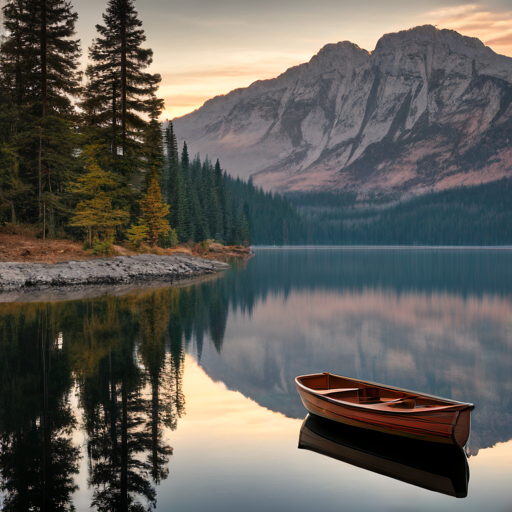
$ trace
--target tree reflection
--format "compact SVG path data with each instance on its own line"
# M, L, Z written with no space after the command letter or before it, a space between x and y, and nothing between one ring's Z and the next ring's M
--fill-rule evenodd
M83 410L84 426L88 436L89 484L94 490L93 505L99 510L136 511L150 509L156 505L156 486L168 477L168 463L173 450L167 440L165 429L174 430L185 411L185 399L183 393L184 347L184 323L189 322L192 331L193 321L182 312L182 298L190 299L182 289L165 289L153 293L116 299L111 298L96 301L88 308L83 321L83 333L75 338L75 359L80 391L80 404Z
M171 362L166 353L167 327L171 314L172 292L159 292L146 296L138 302L140 330L140 346L139 353L149 381L150 391L150 399L148 400L145 427L149 442L148 447L148 462L151 468L151 477L157 485L169 475L167 465L173 449L163 439L162 427L166 426L175 429L177 424L173 395Z
M89 485L94 489L92 505L101 511L108 510L137 511L152 507L156 500L156 493L150 482L150 464L140 458L148 444L148 435L142 428L146 419L143 395L144 375L134 356L136 345L136 327L129 303L112 298L94 304L84 319L83 350L88 354L101 347L101 353L97 356L77 357L79 361L97 360L92 372L88 367L81 368L80 378L80 403L83 409L84 426L88 437L87 447L89 462Z
M10 511L62 511L75 510L70 500L77 487L73 479L79 468L79 449L72 444L71 435L76 426L76 420L70 407L70 392L72 387L71 370L64 337L59 330L59 317L57 309L48 305L42 307L6 305L0 318L0 425L0 488L4 495L3 510Z
M76 390L83 429L87 436L88 484L93 492L91 506L100 511L141 511L156 507L156 486L169 476L168 466L173 450L169 442L169 433L177 429L179 420L185 413L185 397L183 391L185 352L195 338L199 359L205 338L209 336L217 352L221 352L230 304L228 290L217 286L218 282L183 288L168 288L148 293L61 303L3 305L0 314L0 490L3 495L3 511L73 510L72 498L78 487L73 480L79 469L80 449L72 443L72 434L78 427L76 413L71 404L71 393Z
M217 292L212 294L212 296L209 307L210 334L213 343L218 353L221 353L227 323L228 311L228 300L222 294Z

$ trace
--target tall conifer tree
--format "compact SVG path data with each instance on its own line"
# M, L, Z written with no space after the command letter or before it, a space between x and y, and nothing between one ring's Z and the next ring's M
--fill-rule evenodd
M187 242L191 240L191 220L189 204L189 188L187 182L187 177L183 175L182 171L180 168L178 179L178 201L176 206L177 210L177 220L176 227L179 239L183 242Z
M222 239L222 216L217 194L214 172L211 162L208 158L205 158L202 169L202 181L203 203L203 207L207 217L209 225L209 229L210 235L216 239Z
M190 161L190 159L188 151L188 147L186 142L185 140L183 146L182 150L181 163L183 169L188 173L189 173Z
M11 0L3 7L4 23L8 35L2 43L0 55L0 75L2 79L2 98L20 106L27 102L28 93L31 89L30 84L37 61L36 30L35 3L31 3L26 0Z
M71 178L69 171L77 166L72 127L69 122L74 112L72 97L79 92L80 78L78 67L80 52L79 40L74 39L77 15L72 9L71 3L66 0L9 0L4 10L7 35L0 52L0 73L8 101L19 109L11 119L19 148L20 175L25 181L30 182L37 192L39 217L49 205L50 234L54 232L55 218L58 210L65 211L58 198L63 195L66 185Z
M183 185L183 192L184 200L182 201L184 210L183 221L183 231L184 237L181 241L191 241L195 239L195 228L197 215L195 210L197 203L197 196L191 181L188 149L185 141L184 143L182 153L180 169L181 175L181 181Z
M170 120L165 132L166 162L164 179L165 191L164 196L166 200L172 207L170 220L172 225L176 225L177 221L177 206L179 201L180 177L180 168L177 142L172 123Z
M164 169L164 164L163 141L161 126L158 119L162 111L161 106L161 101L154 97L153 108L150 114L150 121L145 132L144 143L144 150L147 181L148 186L152 179L160 180Z
M134 242L141 240L146 241L155 248L160 237L168 235L172 230L167 219L170 207L162 201L161 190L157 180L153 178L149 184L147 191L142 197L140 204L142 213L137 225L134 225L128 233L129 238Z
M202 209L200 204L199 197L198 183L196 177L196 172L200 167L200 163L197 159L191 164L186 142L184 142L181 159L181 166L183 178L186 184L187 192L187 197L188 219L187 223L188 233L188 240L198 241L202 241L206 239L203 235L207 231L204 227L206 223L203 217Z
M228 239L228 233L226 229L228 222L228 216L227 201L225 184L223 179L223 175L219 160L217 159L214 170L215 188L218 200L219 207L220 211L221 221L221 234L224 241Z
M159 74L151 74L146 71L152 60L153 53L151 49L141 48L146 38L134 4L134 0L109 0L106 11L103 16L104 24L95 26L99 34L88 51L91 63L86 72L88 80L83 106L87 115L88 124L98 128L98 134L109 141L111 155L117 161L115 167L122 170L126 176L142 167L144 160L140 158L143 152L141 140L149 124L144 118L144 114L151 115L155 110L155 102L160 102L159 108L163 107L163 102L155 97L161 78Z

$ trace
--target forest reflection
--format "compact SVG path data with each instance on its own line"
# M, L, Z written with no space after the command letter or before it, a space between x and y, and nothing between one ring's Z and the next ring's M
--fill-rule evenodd
M185 400L182 387L186 347L194 336L200 354L205 337L210 337L217 350L221 351L228 311L226 299L210 283L186 288L167 288L147 293L72 302L1 305L0 317L0 502L4 511L53 510L73 510L72 495L78 489L75 480L81 463L80 446L73 444L73 432L79 429L85 431L88 474L88 485L93 492L91 506L99 510L139 511L153 508L156 503L156 486L168 477L168 463L173 451L164 434L164 429L176 430L179 420L185 413ZM72 405L74 395L78 398L80 425Z

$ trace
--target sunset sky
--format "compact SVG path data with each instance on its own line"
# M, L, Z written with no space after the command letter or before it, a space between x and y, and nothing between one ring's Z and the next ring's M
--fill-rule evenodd
M166 111L163 118L174 118L195 110L211 97L248 85L259 79L273 78L290 67L307 61L325 44L348 40L370 51L374 49L376 42L384 33L393 32L424 24L433 24L441 28L455 29L463 34L480 38L498 53L512 56L512 8L510 0L491 0L474 4L451 1L429 0L418 2L399 0L362 0L358 2L343 0L279 0L139 0L136 4L147 35L147 45L155 50L153 70L162 74L163 78L160 94L166 100ZM106 0L72 0L80 18L77 28L85 51L95 34L94 25L100 21L106 4Z

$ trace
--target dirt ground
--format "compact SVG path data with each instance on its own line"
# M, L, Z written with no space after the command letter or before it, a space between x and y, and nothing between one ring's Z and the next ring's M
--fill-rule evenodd
M53 263L71 260L86 260L93 259L97 257L82 249L82 244L68 240L63 239L49 240L44 240L25 234L12 234L0 232L0 261L8 262L36 262Z
M66 239L44 240L35 236L30 232L14 234L0 230L0 262L29 262L52 263L74 260L88 260L103 257L94 255L83 249L83 244ZM199 244L194 247L180 246L173 249L159 249L148 251L161 255L183 253L225 262L231 259L245 259L251 256L250 249L239 247L227 247L220 244L212 243L206 248ZM118 245L113 246L118 255L132 255L136 253Z

